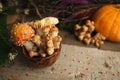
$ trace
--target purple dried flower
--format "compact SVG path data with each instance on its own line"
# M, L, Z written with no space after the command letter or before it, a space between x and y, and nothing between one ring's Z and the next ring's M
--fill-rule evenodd
M87 4L91 3L87 0L60 0L57 5L58 6L60 7L65 6L71 4L77 4L75 5L82 4Z

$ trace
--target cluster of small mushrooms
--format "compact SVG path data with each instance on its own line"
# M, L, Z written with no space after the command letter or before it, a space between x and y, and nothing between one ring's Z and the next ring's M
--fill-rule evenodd
M15 45L20 46L24 46L29 54L30 57L46 57L51 55L54 54L55 50L60 48L60 43L61 45L62 38L58 35L59 31L57 27L55 25L59 23L59 20L57 18L53 17L45 17L47 18L43 18L43 19L32 22L20 23L14 25L11 30L11 39L13 43L14 41Z
M81 26L78 24L75 25L75 33L74 33L76 37L77 37L79 41L83 41L84 43L88 45L91 44L95 44L95 46L99 47L104 44L104 40L107 39L102 35L103 34L97 33L94 35L92 35L95 30L94 22L89 20L86 20L85 24Z

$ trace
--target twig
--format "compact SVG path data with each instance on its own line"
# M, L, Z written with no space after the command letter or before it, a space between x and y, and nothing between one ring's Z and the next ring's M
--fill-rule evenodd
M42 17L37 6L36 5L33 0L29 0L29 1L34 8L35 8L37 14L41 19Z

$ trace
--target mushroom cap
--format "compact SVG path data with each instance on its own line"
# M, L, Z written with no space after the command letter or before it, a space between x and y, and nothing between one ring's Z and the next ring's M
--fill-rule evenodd
M33 28L25 23L18 24L20 23L16 24L15 24L12 29L11 32L11 38L14 43L18 46L21 46L22 44L30 39L31 39L31 37L35 34L34 29L31 29Z
M58 18L54 17L48 17L41 19L39 22L39 23L41 26L42 27L53 25L55 25L59 23L59 22Z

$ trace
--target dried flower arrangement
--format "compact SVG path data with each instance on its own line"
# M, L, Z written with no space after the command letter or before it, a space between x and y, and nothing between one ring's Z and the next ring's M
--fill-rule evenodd
M29 36L25 37L25 40L22 40L16 44L20 43L19 45L23 44L25 41L30 40L27 38L31 38L33 39L29 39L34 42L36 45L39 44L39 40L42 38L37 34L36 35L36 31L34 31L34 28L36 28L39 26L35 26L30 28L29 26L34 25L38 25L39 21L25 23L24 22L33 20L38 19L42 19L45 17L49 16L53 16L59 18L60 22L61 23L57 26L60 28L72 31L73 33L73 24L74 26L77 22L77 21L82 22L82 20L84 20L88 19L92 20L91 16L102 6L106 4L110 4L113 3L115 4L120 3L118 0L51 0L53 1L47 0L43 0L45 1L39 0L1 0L0 3L0 42L5 44L3 46L1 43L1 48L0 52L3 53L7 53L2 55L5 57L0 57L1 58L0 63L4 62L5 58L8 54L10 50L8 49L12 48L13 50L14 46L9 42L10 35L9 34L9 29L8 25L11 25L20 22L24 23L23 24L17 24L13 26L19 26L19 28L22 28L21 25L25 25L27 29L27 27L29 27L28 29L30 34L25 34ZM93 29L93 30L90 30L88 26L86 24L81 27L78 25L75 26L75 34L79 39L80 40L82 39L86 44L93 43L97 46L99 46L104 43L105 38L99 33L98 33L94 36L91 37L91 33L94 31L93 22L90 21L92 25L91 29ZM60 37L55 38L57 39L48 40L47 43L47 47L52 47L53 45L56 46L57 49L58 47L57 45L60 43L54 43L58 41L58 42L62 40L61 39ZM48 33L47 31L53 32L56 31L55 35L59 29L56 27L51 28L45 27L47 28L43 29L43 33L49 34ZM17 54L15 54L13 55L10 51L9 57L10 57L12 61ZM53 53L53 49L52 48L48 48L48 53L51 54ZM31 58L33 56L32 54L35 52L31 52ZM43 54L41 56L45 57L47 55ZM96 27L96 23L94 20L95 24L94 26ZM14 41L18 40L17 37ZM99 40L99 37L103 37L101 38ZM95 41L96 37L98 39ZM71 26L68 25L70 23ZM33 16L30 18L28 17ZM24 32L24 29L23 31L20 32ZM68 27L66 25L70 26ZM77 34L80 33L80 35ZM49 6L48 4L49 2ZM7 19L7 23L6 21ZM74 23L75 21L76 23ZM66 27L64 27L65 25ZM14 14L16 15L13 15ZM15 19L12 19L13 18ZM18 31L19 33L19 30ZM8 50L5 50L6 49ZM52 51L49 51L50 50Z

